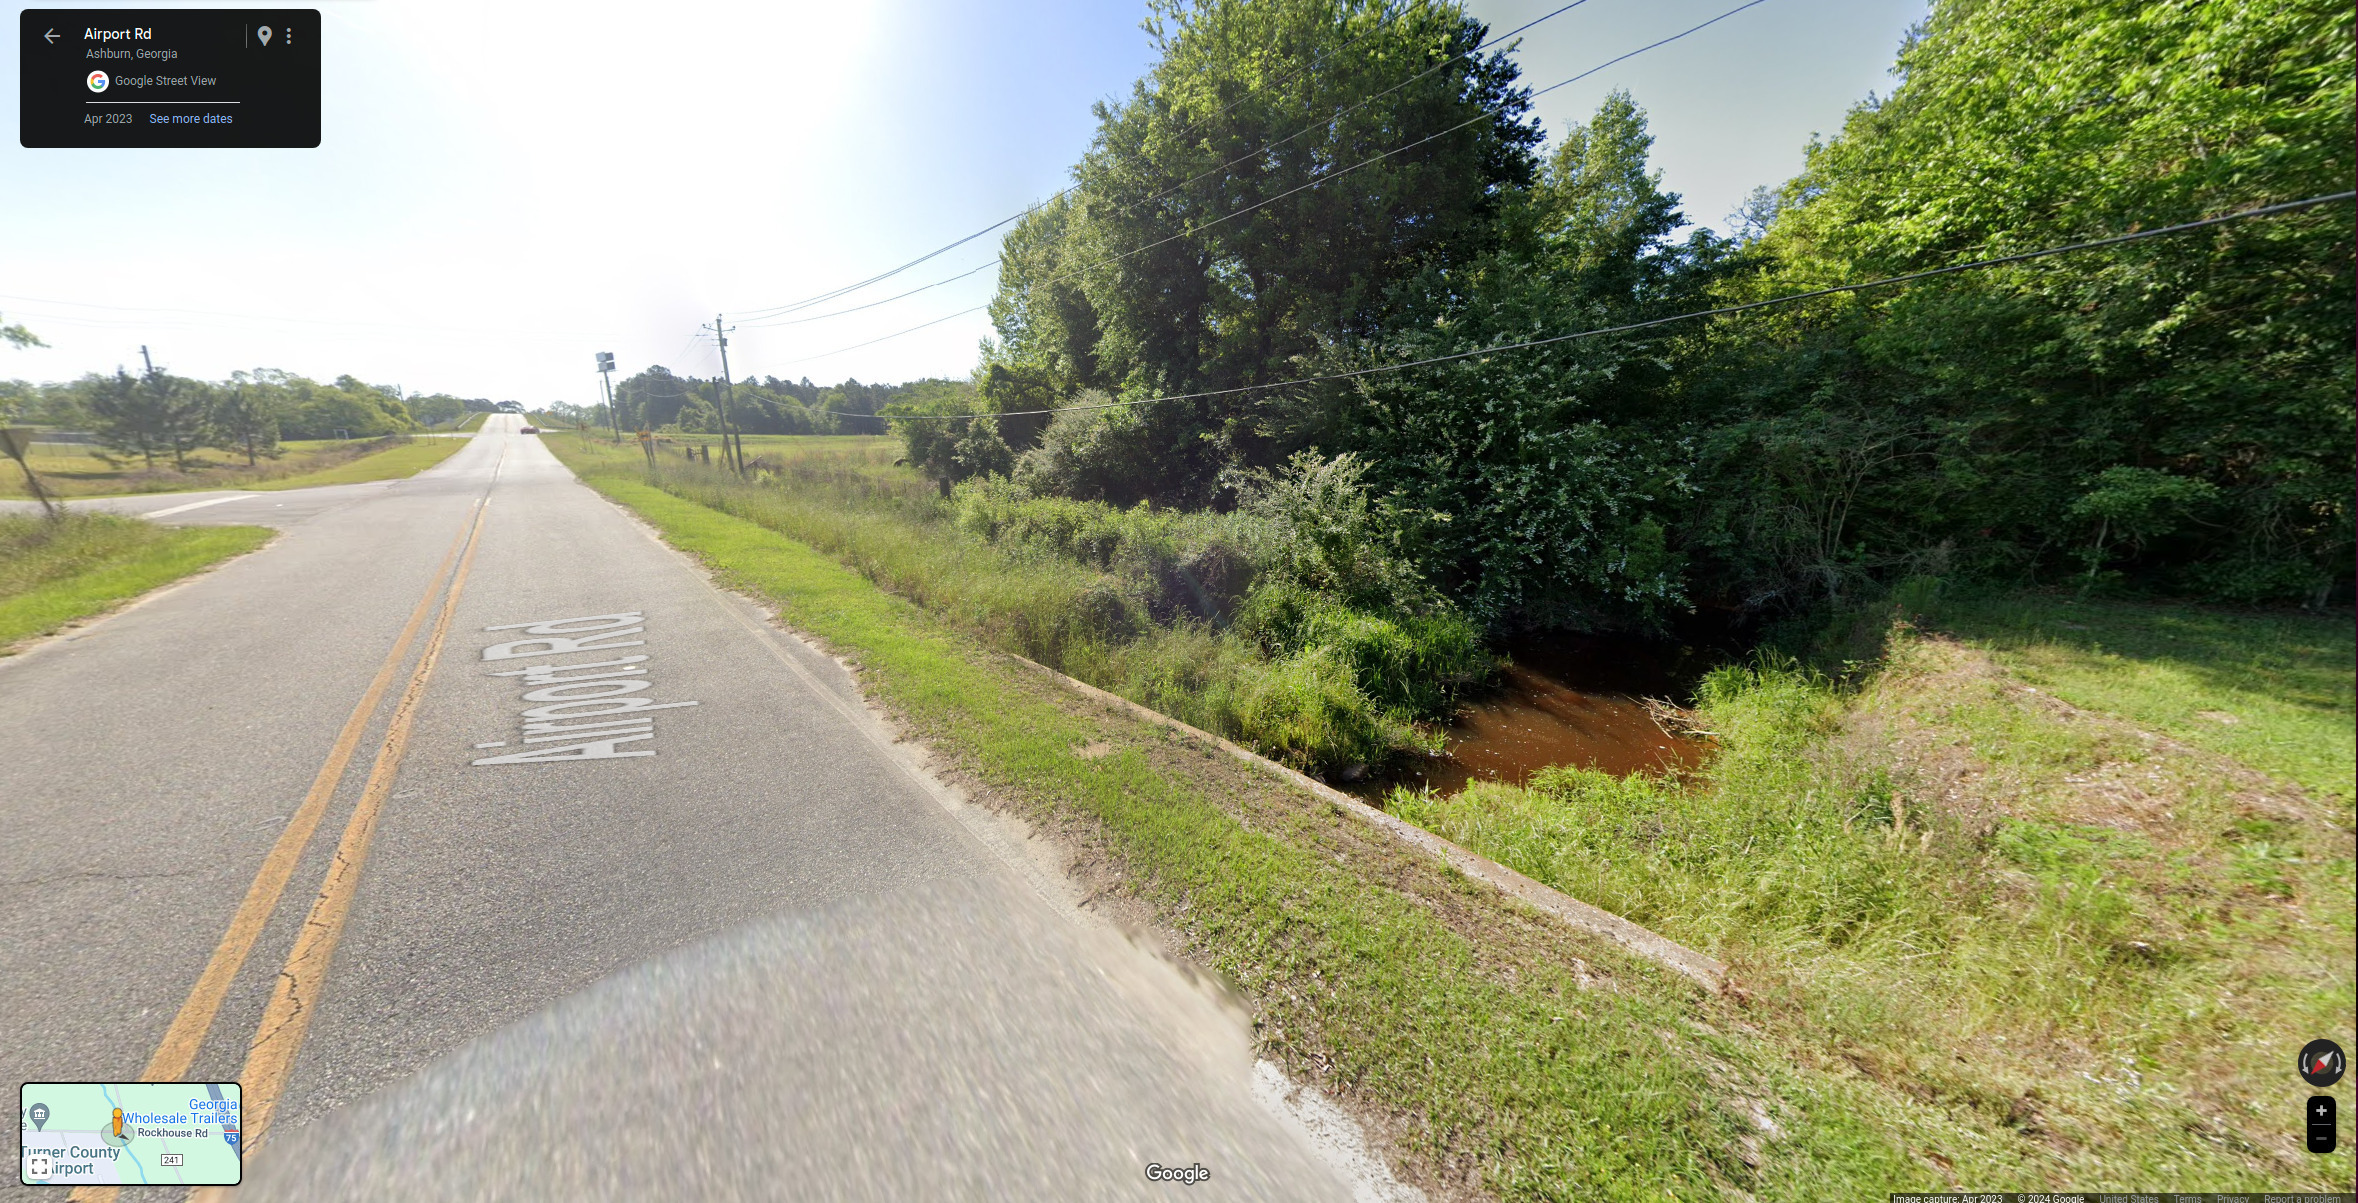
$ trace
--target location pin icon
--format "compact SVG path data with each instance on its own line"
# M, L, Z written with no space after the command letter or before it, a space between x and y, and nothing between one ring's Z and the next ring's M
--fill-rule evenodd
M50 1114L49 1108L44 1103L34 1103L29 1110L29 1116L38 1131L44 1129L46 1121Z
M269 45L272 35L272 31L270 27L266 26L262 26L257 28L257 35L261 43L265 46Z

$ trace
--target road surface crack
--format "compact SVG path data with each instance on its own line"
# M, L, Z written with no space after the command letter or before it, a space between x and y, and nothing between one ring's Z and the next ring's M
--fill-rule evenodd
M201 874L199 869L146 873L133 873L99 869L85 869L57 875L29 879L0 881L0 887L19 887L38 886L82 879L142 880L195 876Z

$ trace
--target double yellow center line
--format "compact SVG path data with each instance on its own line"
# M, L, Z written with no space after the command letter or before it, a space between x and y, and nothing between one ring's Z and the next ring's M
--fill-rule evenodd
M240 1073L243 1150L250 1152L260 1144L321 996L326 973L356 890L376 824L394 781L429 680L438 661L474 559L489 506L488 489L445 554L378 671L340 731L304 799L268 853L226 931L141 1076L147 1082L179 1081L193 1063L229 990L279 901L366 731L427 618L440 605L423 650L394 709L359 800L336 849L324 881L278 979ZM82 1186L68 1197L76 1203L111 1203L119 1192L116 1186Z

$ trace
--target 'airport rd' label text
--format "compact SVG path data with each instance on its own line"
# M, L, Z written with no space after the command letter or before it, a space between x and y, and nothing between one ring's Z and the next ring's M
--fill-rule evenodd
M624 638L645 633L645 617L638 611L508 624L486 628L490 632L515 631L525 636L487 646L481 658L487 662L530 660L534 663L493 671L493 676L522 678L522 701L532 705L522 712L521 751L476 758L473 765L521 764L651 756L656 752L645 748L624 750L623 745L654 739L654 711L697 706L697 701L658 702L643 694L651 688L644 654L608 655L615 650L645 646L645 640ZM502 741L477 745L478 749L509 746ZM561 662L553 657L586 657Z

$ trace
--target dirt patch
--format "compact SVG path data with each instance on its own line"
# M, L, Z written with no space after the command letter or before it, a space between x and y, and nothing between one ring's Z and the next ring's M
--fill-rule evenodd
M2090 983L2143 979L2184 998L2186 1023L2162 1060L2142 1067L2121 1051L2136 1040L2098 1020L2083 1028L1988 1024L1950 1059L1899 1050L1826 1049L1888 1088L1980 1113L2068 1162L2107 1142L2104 1094L2141 1098L2143 1074L2163 1075L2204 1141L2247 1149L2253 1168L2278 1172L2301 1157L2296 1144L2251 1113L2276 1073L2226 1034L2299 1014L2301 990L2283 984L2326 977L2311 936L2334 897L2309 875L2315 865L2347 862L2355 850L2344 812L2280 779L2104 713L2080 708L2014 679L1979 649L1940 635L1908 634L1895 640L1887 670L1865 688L1822 753L1848 786L1888 782L1894 829L1907 828L1958 872L1963 903L1983 889L2000 913L2054 912L2072 890L2118 899L2123 916L2091 951L2111 964L2090 967ZM2087 859L2047 876L2003 856L1994 835L2010 821L2024 821ZM2034 1087L2041 1081L2094 1083L2044 1099Z
M1919 819L1971 836L1985 835L1998 817L2036 818L2138 833L2168 846L2183 842L2183 813L2224 793L2243 817L2300 823L2331 822L2325 808L2296 785L2100 712L2085 710L2013 678L1984 652L1946 636L1922 633L1895 648L1892 666L1849 713L1831 749L1853 768L1884 770ZM2061 746L2042 759L1997 760L1978 749L1959 713L1973 707L2018 709L2055 726Z

